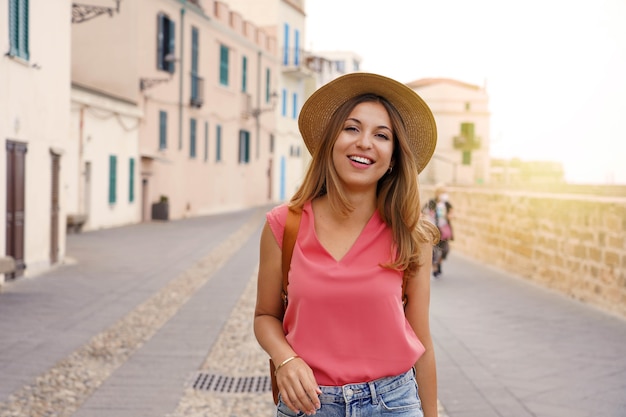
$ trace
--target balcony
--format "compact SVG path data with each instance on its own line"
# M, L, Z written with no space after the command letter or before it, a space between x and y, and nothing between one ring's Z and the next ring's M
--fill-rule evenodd
M480 149L481 145L481 138L473 135L460 135L453 138L453 145L455 149L465 151L471 151Z
M281 59L282 70L283 74L292 76L299 79L310 77L312 76L314 72L317 72L315 62L311 59L312 54L302 49L289 48L287 49L283 49Z
M204 79L192 73L191 76L191 89L190 106L197 108L201 108L204 102Z

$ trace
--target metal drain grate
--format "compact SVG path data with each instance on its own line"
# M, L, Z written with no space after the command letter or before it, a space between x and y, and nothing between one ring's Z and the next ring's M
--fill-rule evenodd
M207 391L227 393L258 393L271 391L271 380L269 376L259 376L237 377L225 376L200 372L197 376L193 384L193 389Z

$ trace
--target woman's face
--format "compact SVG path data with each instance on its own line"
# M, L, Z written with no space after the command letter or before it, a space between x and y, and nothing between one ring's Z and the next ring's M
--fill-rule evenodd
M340 179L347 189L360 190L371 188L375 189L379 179L387 172L392 162L393 146L394 146L393 133L390 117L382 104L377 102L363 102L356 106L345 121L342 130L337 139L333 148L333 162Z

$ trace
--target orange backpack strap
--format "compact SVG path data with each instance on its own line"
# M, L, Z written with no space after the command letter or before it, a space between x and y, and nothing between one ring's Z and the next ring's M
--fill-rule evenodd
M282 263L283 281L282 288L283 310L284 311L287 305L287 299L288 275L290 268L291 260L300 224L302 212L294 209L290 207L288 210L283 237L282 252Z
M408 297L406 293L406 287L408 278L406 272L403 274L402 289L402 300L403 306L405 309L408 302Z

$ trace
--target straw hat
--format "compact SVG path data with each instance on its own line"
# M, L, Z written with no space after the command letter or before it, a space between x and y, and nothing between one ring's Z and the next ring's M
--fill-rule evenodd
M299 128L306 146L310 153L313 154L331 117L344 102L354 97L369 93L383 97L396 108L405 124L408 135L408 142L418 166L418 172L422 171L434 153L437 137L435 120L429 107L414 91L405 85L394 80L377 74L356 72L344 75L324 85L314 92L303 105L299 117Z

